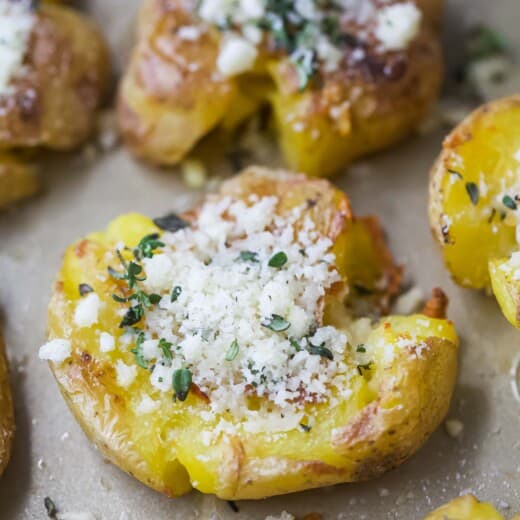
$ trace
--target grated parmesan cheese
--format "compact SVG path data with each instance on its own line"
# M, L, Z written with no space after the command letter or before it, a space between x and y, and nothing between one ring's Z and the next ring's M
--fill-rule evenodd
M53 339L40 347L39 352L39 359L44 360L52 361L56 363L61 363L71 355L71 350L72 346L70 341L66 339Z
M79 300L74 313L74 323L79 327L90 327L98 322L98 315L101 303L99 297L96 293L92 292Z
M412 40L416 37L419 31L422 17L421 11L412 2L407 2L390 5L380 10L377 15L377 24L374 33L381 43L384 50L393 51L401 50L407 47Z
M115 346L115 340L114 336L106 332L101 332L100 337L100 351L103 352L109 352L114 350Z
M217 59L217 67L219 71L223 76L228 77L234 76L246 72L252 68L258 55L257 49L251 42L244 38L237 36L232 36L224 41Z
M128 365L118 359L115 367L116 371L116 380L118 385L124 388L128 387L132 384L135 379L137 375L137 365Z
M30 0L22 0L16 1L4 0L0 0L0 96L6 96L12 94L12 89L11 82L14 77L21 72L24 59L28 49L30 36L36 20Z

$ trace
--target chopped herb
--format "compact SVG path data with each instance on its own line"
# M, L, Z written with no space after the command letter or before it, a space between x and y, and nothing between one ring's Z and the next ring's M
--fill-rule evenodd
M227 503L231 510L235 513L239 513L239 509L235 502L230 500L228 500Z
M133 251L134 256L136 260L142 260L142 258L151 258L155 252L155 250L163 247L166 245L161 241L159 239L159 234L155 233L154 234L150 234L143 237L137 246Z
M307 255L307 254L304 248L300 248L302 249L299 249L299 253L303 256L306 257Z
M136 347L129 351L134 354L136 362L141 368L147 369L148 365L147 361L143 357L142 345L145 339L145 336L143 332L140 332L136 340Z
M312 345L309 346L308 351L311 355L320 355L318 356L324 357L332 361L334 359L333 354L331 351L322 344L322 345L318 346Z
M250 251L241 251L237 260L240 260L246 262L253 262L258 263L259 261L258 257L258 253Z
M225 356L225 360L228 361L232 361L237 357L239 350L239 346L237 340L235 339L231 344L228 351Z
M279 252L274 255L271 258L267 264L271 267L280 268L284 266L287 262L288 260L287 255L283 252Z
M505 195L502 200L503 204L508 208L514 210L515 210L518 208L517 203L513 198L508 195Z
M467 182L465 186L470 199L473 205L477 205L479 201L479 189L477 185L473 182Z
M174 213L170 213L164 216L154 219L153 221L156 226L162 230L171 232L175 232L179 230L184 228L189 227L189 223Z
M175 398L182 402L186 400L192 383L192 374L190 370L186 368L176 369L173 374L172 379L172 384L175 394Z
M172 291L171 295L170 300L172 303L176 301L181 294L182 292L182 288L179 286L175 286Z
M299 352L303 350L301 346L297 340L293 338L289 338L289 339L291 346L293 346L297 352Z
M292 325L282 317L276 314L272 314L271 317L262 322L261 325L275 332L282 332L288 329Z
M172 343L171 343L167 341L163 338L161 338L158 345L162 352L164 358L168 360L172 360L173 359L173 355L171 351Z
M469 61L479 60L498 54L504 54L507 50L509 46L503 35L497 31L489 27L480 25L472 28L466 40L466 53Z
M491 223L493 220L496 214L497 213L496 208L492 208L491 211L490 215L488 219L488 223Z
M311 431L312 427L306 424L300 423L299 424L299 425L302 429L304 432L309 433Z
M44 500L44 504L48 518L55 520L57 516L58 511L55 504L51 498L49 497L45 497Z
M366 353L366 346L363 344L359 344L356 349L356 351L362 353Z
M82 283L78 285L78 288L80 296L85 296L86 294L94 292L94 289L89 285L85 283Z
M461 173L452 169L448 168L447 170L450 174L454 175L460 179L463 179L463 177Z
M500 214L500 220L503 221L506 217L506 213L505 211L501 211Z
M129 308L123 318L119 325L119 328L123 328L129 326L131 326L139 322L142 318L144 314L144 310L143 305L139 304Z
M369 370L374 362L371 361L365 364L361 364L357 365L357 372L358 370L359 375L363 375L363 370Z

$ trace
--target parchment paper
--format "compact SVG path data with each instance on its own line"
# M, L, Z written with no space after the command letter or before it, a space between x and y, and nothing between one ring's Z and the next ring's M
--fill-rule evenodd
M51 159L46 164L44 194L0 216L0 298L16 403L17 430L15 451L8 470L0 482L0 519L45 519L43 497L51 496L61 511L94 513L101 520L262 519L268 514L278 514L284 509L296 514L319 512L327 519L418 519L434 508L465 491L472 491L484 500L493 501L508 516L520 511L520 404L513 395L511 366L520 352L520 333L507 324L494 301L482 294L458 288L450 280L429 231L426 214L428 171L440 147L443 130L416 138L391 151L357 164L334 181L347 191L358 214L375 213L382 218L396 256L406 264L409 277L426 291L435 286L443 286L451 299L450 316L455 321L462 338L459 379L450 416L465 423L461 441L454 440L440 428L412 460L377 481L355 485L344 485L261 501L237 503L241 513L233 513L227 504L195 492L173 501L150 490L109 463L91 446L68 410L46 365L37 360L37 349L44 340L46 307L52 282L67 244L90 231L104 228L108 221L122 212L139 211L154 217L170 210L183 211L203 193L188 190L175 173L157 171L136 163L122 147L91 162L78 155ZM520 0L451 0L447 14L446 52L449 59L459 51L463 27L482 20L502 31L519 47ZM119 67L128 53L138 1L92 0L87 6L106 30Z

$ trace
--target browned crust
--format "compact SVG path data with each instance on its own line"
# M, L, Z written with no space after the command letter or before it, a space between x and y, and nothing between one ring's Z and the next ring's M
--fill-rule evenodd
M69 8L55 5L42 5L38 12L24 65L26 71L20 78L13 81L14 93L0 100L0 148L42 146L62 150L74 148L86 139L94 128L95 120L95 110L99 107L108 86L109 74L108 50L100 33L90 20Z
M368 42L362 46L366 57L359 61L351 58L352 49L346 47L344 61L338 72L322 74L322 83L303 93L298 93L299 80L296 68L283 54L264 48L264 53L278 65L269 64L270 72L262 64L248 84L242 86L243 77L227 79L220 76L215 65L220 35L212 29L204 31L196 44L181 40L176 34L178 27L185 25L199 25L193 14L194 4L193 0L146 0L140 14L139 37L119 92L119 120L125 140L136 154L152 162L166 165L178 163L199 140L223 121L238 95L248 99L253 99L250 86L261 81L273 82L272 88L279 90L282 101L274 113L277 128L286 125L286 105L292 104L296 98L306 98L305 108L299 116L302 123L311 127L314 121L325 118L332 134L344 139L350 151L344 162L388 146L410 134L438 95L442 76L442 58L438 32L438 25L443 4L442 0L415 0L425 14L420 34L406 51L383 53L377 51L377 42ZM326 175L332 173L324 163L313 175ZM260 94L262 103L272 104L271 92ZM349 31L354 37L367 27L352 26ZM342 107L342 117L332 118L329 111ZM303 168L294 158L287 157L292 168ZM196 70L189 70L187 64L197 62ZM179 127L184 127L184 133L177 132Z
M432 292L432 296L426 303L421 313L431 318L438 319L446 319L449 300L446 294L439 288L434 288Z
M10 459L11 452L15 429L15 423L13 405L9 379L9 374L3 339L0 332L0 475L2 474Z

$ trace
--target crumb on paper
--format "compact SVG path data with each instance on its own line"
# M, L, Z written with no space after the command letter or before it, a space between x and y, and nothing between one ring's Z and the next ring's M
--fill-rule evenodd
M448 419L445 423L445 429L447 433L451 438L458 439L460 438L464 430L464 426L463 422L458 419Z
M204 164L201 160L195 159L188 159L183 161L181 165L181 169L183 180L187 187L194 189L199 189L203 187L206 182L207 178L207 170Z
M60 440L63 442L70 438L70 433L66 431L67 432L65 432L61 435Z
M96 138L98 147L104 152L110 151L117 147L120 139L117 122L117 118L115 110L112 109L106 110L99 113L97 119L97 134Z

